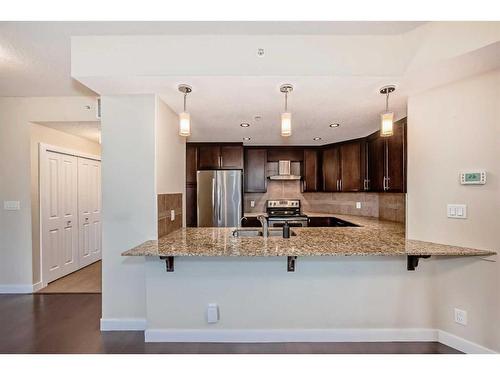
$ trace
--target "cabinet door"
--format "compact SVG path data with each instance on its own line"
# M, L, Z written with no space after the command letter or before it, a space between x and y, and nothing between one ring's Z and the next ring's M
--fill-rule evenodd
M225 169L243 169L243 147L240 145L224 145L220 147L220 168Z
M320 189L319 184L319 158L318 151L313 149L304 149L304 169L303 192L315 192Z
M198 169L220 169L220 145L215 145L209 144L211 145L199 145L198 150Z
M387 137L386 156L386 174L387 180L386 184L387 188L386 191L397 192L405 192L405 141L406 119L403 119L394 124L394 133L392 137Z
M245 149L245 172L244 191L248 193L258 193L267 191L266 167L267 161L267 149Z
M362 171L362 155L361 142L356 141L356 142L345 143L340 146L341 160L341 191L349 191L354 192L363 190Z
M340 187L340 156L339 147L331 147L323 150L323 190L328 192L332 192L339 191Z
M186 227L196 227L197 225L197 185L187 185L186 188Z
M384 191L384 180L385 172L384 174L385 158L385 138L380 137L377 133L368 139L368 181L369 191L378 192Z
M186 144L186 184L197 184L197 149L196 145L190 144Z

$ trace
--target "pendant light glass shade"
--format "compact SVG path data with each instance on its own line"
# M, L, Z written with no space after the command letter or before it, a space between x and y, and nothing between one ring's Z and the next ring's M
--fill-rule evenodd
M285 112L281 114L281 136L287 137L292 135L291 119L292 117L290 112Z
M183 112L179 114L179 135L187 137L191 135L190 128L190 114L186 112Z
M393 134L393 123L394 113L392 112L387 112L382 114L381 115L381 126L380 135L381 137L385 137L392 136Z

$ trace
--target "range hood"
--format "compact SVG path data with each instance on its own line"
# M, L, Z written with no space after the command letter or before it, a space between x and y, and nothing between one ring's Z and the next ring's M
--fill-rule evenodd
M274 175L269 177L269 179L274 180L300 180L302 176L298 175L295 175L291 174L291 164L290 160L279 160L278 165L278 175Z

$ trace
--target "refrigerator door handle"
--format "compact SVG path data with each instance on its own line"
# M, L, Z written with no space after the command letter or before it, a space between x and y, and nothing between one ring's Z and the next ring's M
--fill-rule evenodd
M214 176L212 179L212 214L212 221L215 222L216 220L215 215L216 199L216 179Z
M218 226L221 226L222 224L222 215L221 211L222 207L222 189L220 185L221 182L219 178L220 176L218 173L217 177L217 181L218 201L217 212L218 222Z

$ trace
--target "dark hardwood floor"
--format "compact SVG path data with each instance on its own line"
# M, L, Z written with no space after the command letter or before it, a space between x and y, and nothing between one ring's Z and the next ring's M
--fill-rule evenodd
M101 294L52 294L44 295L36 294L34 295L0 295L0 353L148 353L197 354L233 353L304 354L357 353L412 354L459 353L458 351L439 343L420 342L354 343L263 343L259 344L209 343L144 343L144 334L140 332L99 332L99 321L101 314Z

